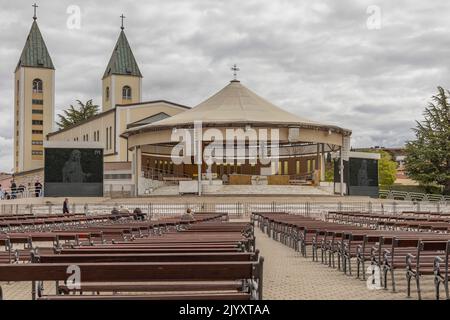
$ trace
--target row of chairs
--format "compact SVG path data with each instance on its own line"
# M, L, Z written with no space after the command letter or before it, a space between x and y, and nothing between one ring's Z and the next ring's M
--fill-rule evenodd
M443 232L450 232L450 215L442 213L422 212L411 212L405 211L399 214L380 214L372 213L350 212L338 212L332 211L327 214L327 220L340 223L344 223L362 226L377 229L405 230L418 231Z
M380 272L379 280L382 287L388 289L388 278L390 274L392 291L396 291L396 282L395 271L399 272L403 269L407 282L407 297L411 295L411 281L415 279L418 297L421 300L421 280L425 274L433 277L436 298L439 299L441 284L444 288L446 297L449 300L448 281L448 264L450 249L450 234L445 232L422 232L407 230L381 230L353 224L348 221L344 224L333 221L325 221L307 217L282 213L254 213L252 219L267 235L300 252L306 257L309 248L312 255L313 261L320 261L349 275L352 275L352 263L356 263L357 271L357 278L365 280L366 268L370 265L375 277L377 268Z

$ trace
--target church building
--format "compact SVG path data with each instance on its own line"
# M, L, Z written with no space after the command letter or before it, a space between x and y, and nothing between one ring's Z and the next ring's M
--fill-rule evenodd
M164 100L142 101L143 85L143 76L124 31L123 20L119 36L102 77L102 111L86 120L60 130L54 130L55 100L55 67L38 26L36 14L15 72L15 100L14 165L16 182L30 185L36 180L43 180L44 164L44 141L75 146L92 142L102 146L104 151L104 186L105 194L125 191L132 195L143 195L152 193L155 186L197 180L201 190L201 179L206 173L209 178L209 187L213 186L212 179L219 185L236 184L256 185L261 184L277 185L310 184L317 186L325 179L325 164L331 162L331 154L339 154L341 178L343 174L343 160L347 161L350 144L351 130L301 117L288 112L266 100L243 85L235 76L238 68L234 65L234 79L221 90L193 108ZM224 135L230 128L248 132L255 128L259 138L263 132L278 132L279 157L268 166L262 164L260 156L256 165L247 156L241 157L237 156L211 165L186 163L175 163L172 150L176 147L172 134L179 129L194 130L197 120L203 121L199 148L205 148L215 140L204 135L211 128ZM233 147L249 144L245 137L233 140Z
M150 123L164 119L189 109L187 106L163 100L142 101L142 83L143 77L128 41L122 24L119 36L102 78L102 109L100 113L89 119L67 128L55 131L55 69L50 55L38 26L36 14L15 72L15 95L14 170L16 178L25 177L25 183L43 179L44 156L43 151L43 144L45 140L52 141L97 142L102 143L104 148L105 170L109 168L127 168L131 170L130 155L127 146L127 140L120 137L121 133L131 127Z

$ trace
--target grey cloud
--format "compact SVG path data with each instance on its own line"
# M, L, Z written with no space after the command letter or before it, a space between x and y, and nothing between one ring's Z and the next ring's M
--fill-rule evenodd
M450 2L438 0L432 2L407 0L392 1L381 0L376 3L382 10L382 29L374 31L366 29L367 7L375 3L371 0L284 0L274 1L246 0L214 1L206 0L184 1L128 0L112 1L62 0L58 1L40 0L38 14L40 27L56 67L56 104L58 112L78 99L84 100L93 98L96 103L101 104L101 78L119 33L120 14L125 13L126 33L144 76L143 99L165 99L192 106L202 101L226 85L231 78L230 66L235 62L242 68L239 77L246 86L275 104L303 117L336 124L353 130L353 146L360 147L376 145L399 146L412 137L413 120L422 118L422 111L438 86L450 87L450 75L447 61L450 54L450 19L435 19L450 11ZM0 36L0 171L12 168L13 72L32 22L31 3L1 0ZM82 27L79 31L66 29L67 7L74 4L79 5L82 13Z

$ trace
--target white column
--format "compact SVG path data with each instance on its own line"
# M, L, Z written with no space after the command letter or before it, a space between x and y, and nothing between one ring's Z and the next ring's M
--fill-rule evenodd
M325 147L323 143L321 145L321 154L320 161L321 159L320 166L320 179L321 181L325 181L326 175L326 167L325 163L326 163L325 151Z
M340 195L343 196L344 196L344 166L342 148L343 148L341 145L339 152L339 158L340 164L339 162L340 178Z
M194 134L195 154L194 159L197 164L198 184L198 195L201 196L202 192L202 188L201 179L202 181L201 172L202 162L203 158L202 153L202 143L203 135L202 122L197 120L194 124Z
M141 174L141 150L139 146L135 146L133 150L132 161L132 172L134 179L133 178L134 184L134 190L135 196L139 196L139 182Z

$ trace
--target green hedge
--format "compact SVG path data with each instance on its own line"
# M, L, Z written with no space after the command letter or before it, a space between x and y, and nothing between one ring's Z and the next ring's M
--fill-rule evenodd
M434 186L433 185L429 186L423 186L419 185L417 186L411 185L413 186L403 185L397 185L395 184L391 186L380 186L380 189L385 190L389 190L405 192L428 193L426 194L442 194L443 191L441 186Z

